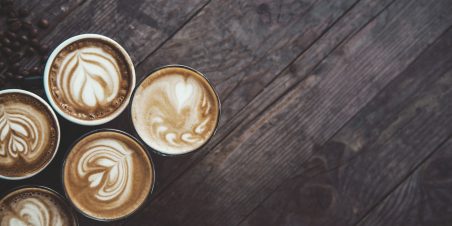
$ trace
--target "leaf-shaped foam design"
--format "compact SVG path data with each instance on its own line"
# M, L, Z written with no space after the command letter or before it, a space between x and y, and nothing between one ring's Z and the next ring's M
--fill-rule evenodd
M90 187L96 189L95 196L98 200L105 201L109 201L127 193L132 175L132 164L130 156L132 152L123 144L116 140L110 139L104 139L98 141L87 147L84 153L77 164L77 171L79 176L87 179Z
M56 211L52 212L50 208L41 200L37 198L31 197L26 199L23 199L14 204L15 206L11 208L16 212L16 217L9 219L9 225L24 225L29 226L27 225L38 226L63 226L63 221L61 215Z
M109 103L118 95L120 88L121 73L117 61L109 54L100 48L94 47L85 47L70 53L61 61L60 73L59 84L63 93L63 97L72 105L82 109L93 108L99 105L103 106Z
M205 126L211 119L208 113L211 107L207 100L206 93L201 85L194 79L186 79L181 76L173 75L172 77L156 80L153 89L160 89L159 93L162 94L150 97L152 101L153 105L148 108L151 116L150 123L152 130L151 134L155 137L154 139L162 141L167 145L175 147L183 147L195 145L202 143L205 138L204 134L206 130Z
M4 110L0 114L0 155L4 156L8 155L14 158L18 158L19 154L26 155L33 151L37 146L40 138L39 137L38 129L37 125L33 120L23 113L7 112Z

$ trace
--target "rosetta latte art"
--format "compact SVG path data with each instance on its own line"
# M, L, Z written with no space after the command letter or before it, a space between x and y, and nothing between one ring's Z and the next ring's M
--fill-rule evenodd
M122 196L126 197L130 192L132 173L131 151L127 149L125 145L116 140L110 139L104 139L94 142L87 147L86 146L86 151L81 157L77 165L77 172L80 178L86 178L89 183L89 187L95 189L94 195L97 200L108 202L119 198Z
M67 100L70 105L75 106L79 109L93 109L99 106L103 106L114 100L118 95L120 89L121 73L117 62L113 56L105 52L102 48L96 47L85 47L69 53L62 59L57 83L63 94L63 98Z
M0 156L4 156L4 157L8 155L14 158L18 158L19 154L26 155L35 150L38 145L39 137L38 128L34 121L27 116L23 113L10 112L9 114L5 109L0 109Z

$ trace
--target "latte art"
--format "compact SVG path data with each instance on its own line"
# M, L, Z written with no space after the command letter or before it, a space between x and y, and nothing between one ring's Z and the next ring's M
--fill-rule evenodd
M153 170L151 162L143 147L138 142L128 135L121 132L107 130L99 132L95 132L84 137L73 146L65 162L63 169L63 175L64 187L68 196L75 206L83 213L96 219L105 220L119 219L132 213L143 204L151 190L153 183Z
M77 171L79 178L84 178L89 181L89 187L97 189L94 195L100 201L110 201L122 195L125 199L131 194L130 185L133 171L131 157L130 157L133 153L123 144L115 140L109 139L95 141L91 146L86 147L86 151L81 157L78 163Z
M42 101L23 91L15 90L0 94L0 176L11 178L17 178L30 176L40 171L48 164L55 154L58 145L59 133L58 123L56 117L48 106Z
M0 140L1 144L0 149L0 155L5 157L8 155L14 158L18 157L19 153L25 156L37 148L39 139L38 128L33 119L29 119L30 115L26 114L23 112L18 113L12 112L8 113L6 110L0 107Z
M61 89L63 96L67 98L68 103L78 110L92 109L98 106L105 106L119 96L121 76L121 72L117 61L109 54L99 47L83 47L67 54L62 60L59 73L60 75L57 79L57 84Z
M24 188L10 194L0 202L0 226L59 226L72 226L77 225L70 209L61 199L61 198L52 192L42 188Z
M97 125L105 123L113 119L117 116L124 110L128 103L135 83L135 73L133 64L128 54L118 43L104 36L93 34L85 34L70 38L58 46L52 53L46 65L44 76L44 87L50 102L58 113L67 119L76 123L84 125Z
M169 67L160 70L150 75L136 90L132 105L132 117L135 128L142 139L149 145L158 151L168 154L179 154L188 152L196 149L203 145L212 135L218 121L219 109L219 105L217 97L213 89L204 77L196 72L186 68L180 67Z

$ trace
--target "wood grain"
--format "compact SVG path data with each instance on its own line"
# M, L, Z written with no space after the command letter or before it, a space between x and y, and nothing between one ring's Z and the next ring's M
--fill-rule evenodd
M440 36L450 24L451 15L447 13L451 7L448 1L401 1L395 3L358 33L349 39L337 49L316 68L315 73L308 76L302 83L298 84L281 99L251 124L240 126L229 136L218 145L215 150L189 170L153 201L152 206L146 211L146 215L140 215L142 220L152 218L159 224L186 224L190 225L211 224L220 224L229 225L237 223L265 198L266 194L296 173L301 163L307 160L312 153L311 149L314 143L322 143L330 137L338 130L360 109L366 104L385 86L410 64L422 50ZM296 69L303 66L295 63L292 70L285 72L294 77L299 76ZM285 136L275 136L275 134L285 134ZM140 218L130 222L139 222ZM177 211L177 215L171 214Z
M408 175L436 149L437 145L443 142L452 132L448 125L452 119L452 106L448 101L452 92L452 82L450 62L452 55L448 49L452 47L452 28L436 42L436 43L423 53L399 76L337 133L333 138L322 145L316 145L312 156L297 172L293 177L285 181L261 204L243 221L241 225L259 225L265 222L271 225L292 225L296 222L309 225L353 225L369 212ZM393 201L380 208L382 212L372 213L362 225L394 225L415 225L416 219L401 218L406 212L400 210L412 208L400 202L411 203L413 185L407 185L406 195L399 192L391 196ZM380 214L386 214L386 219ZM417 208L424 208L423 204Z
M285 2L264 1L252 3L247 0L240 4L233 4L227 1L213 1L204 9L202 13L189 23L172 39L137 67L138 74L145 75L148 70L155 67L176 62L195 67L206 74L216 87L222 102L222 115L219 129L212 141L202 151L189 156L185 156L178 158L163 158L156 156L157 162L157 168L160 178L157 193L163 189L188 168L195 163L227 135L238 122L249 114L254 114L253 109L249 109L243 114L239 113L248 104L288 66L302 53L306 52L314 64L319 62L328 52L351 32L356 30L389 1L365 5L370 8L358 15L356 10L336 27L332 28L357 1L318 1L304 2L301 6L291 1ZM328 35L318 44L314 44L328 31ZM354 19L363 19L353 24L346 23ZM245 33L244 30L252 30L256 32ZM208 18L216 18L207 24ZM310 50L313 45L320 47ZM323 14L329 12L328 17ZM235 122L231 124L233 117Z
M430 158L424 162L405 180L379 205L358 225L401 225L424 226L430 225L441 226L445 226L450 225L452 218L450 214L452 203L451 195L450 191L452 187L451 182L452 174L450 163L452 159L452 139L449 139L446 143L436 150Z

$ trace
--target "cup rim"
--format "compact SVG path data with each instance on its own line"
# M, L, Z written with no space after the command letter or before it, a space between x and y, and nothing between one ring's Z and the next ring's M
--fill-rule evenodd
M207 145L215 135L217 131L221 117L221 101L219 96L213 84L204 74L197 70L189 66L184 65L180 64L170 64L161 66L154 69L147 75L140 79L135 88L131 96L131 100L129 112L130 116L130 120L133 128L134 134L153 152L161 156L170 157L185 156L197 152ZM197 148L187 152L177 154L171 153L166 153L158 150L149 145L140 135L137 130L134 123L133 119L133 115L132 113L134 100L136 92L143 82L149 77L153 74L158 71L167 68L171 67L177 67L187 69L192 71L200 75L204 78L212 89L215 95L218 105L218 109L217 120L212 134L202 145Z
M69 202L66 197L65 197L55 190L49 187L42 185L29 184L27 185L22 185L9 189L1 196L0 197L0 202L9 195L14 192L15 192L26 189L40 189L48 191L54 195L61 200L64 204L69 209L69 213L70 213L75 222L75 226L79 226L78 218L74 209L69 203Z
M57 140L55 145L55 149L52 156L47 163L44 164L41 169L39 169L32 173L24 176L13 177L9 176L5 176L0 174L0 179L13 180L21 180L29 178L34 176L43 171L52 162L56 155L59 149L59 147L61 136L61 131L58 118L53 110L50 106L44 99L37 95L29 91L24 90L20 89L6 89L0 91L0 95L4 94L17 93L24 94L36 99L37 100L45 106L49 112L54 121L55 121L57 133Z
M131 98L133 90L135 86L136 82L136 78L135 67L130 56L127 52L119 43L112 39L106 36L98 34L89 33L73 36L67 39L58 45L52 52L47 61L45 66L43 78L44 88L45 93L51 105L59 115L68 120L74 123L85 126L94 126L104 124L111 121L119 116L126 108ZM55 58L60 52L63 48L72 43L83 39L97 39L108 42L114 46L118 50L119 50L124 57L129 67L131 74L131 79L130 90L122 103L122 105L118 108L111 114L107 117L94 120L85 120L77 118L66 113L62 111L58 105L54 100L49 88L48 80L51 66Z
M155 187L156 181L156 177L155 166L150 154L147 150L145 145L139 140L133 136L126 132L121 130L110 128L103 128L99 129L93 130L82 135L73 142L69 147L65 154L63 163L61 169L61 183L63 188L64 194L67 199L72 207L85 217L94 220L102 222L111 222L123 220L137 213L142 210L145 205L150 201ZM151 186L148 193L142 203L134 210L128 214L117 218L109 219L105 219L94 217L84 212L76 206L70 197L66 189L64 179L64 174L65 168L67 161L67 159L74 146L80 141L86 137L93 134L101 132L107 132L115 132L126 136L130 138L139 144L143 149L145 154L150 162L152 174Z

